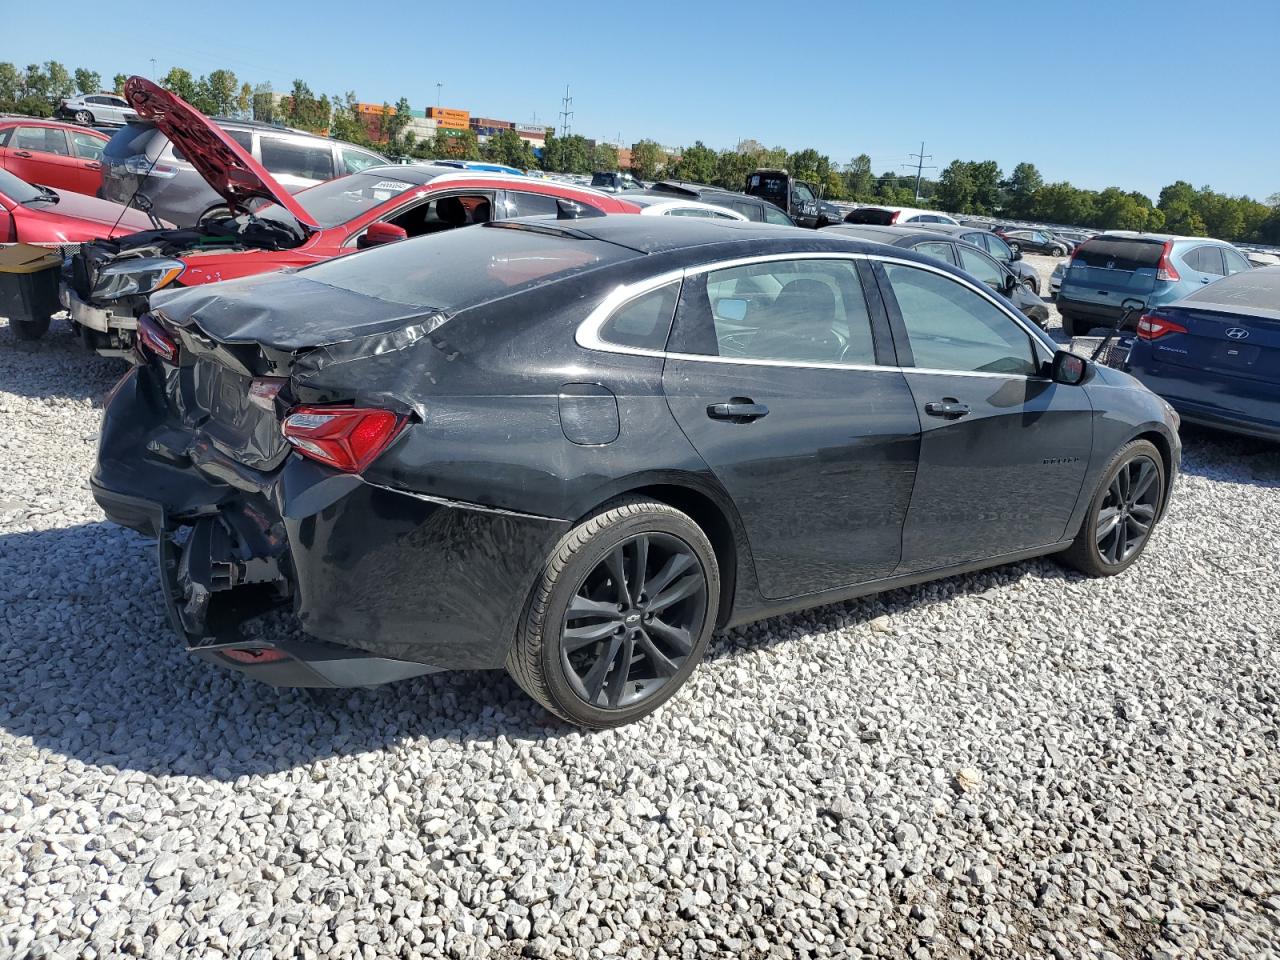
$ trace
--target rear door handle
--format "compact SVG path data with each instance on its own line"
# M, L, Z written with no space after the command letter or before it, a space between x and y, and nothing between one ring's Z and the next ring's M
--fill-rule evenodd
M933 401L925 404L925 411L927 415L950 419L957 419L970 413L971 409L968 404L962 403L953 398L945 398L941 401Z
M755 403L747 398L734 398L730 401L708 405L707 414L710 418L740 423L749 422L762 418L767 415L769 411L767 405Z
M86 168L96 170L101 168L101 162L91 161L86 163Z

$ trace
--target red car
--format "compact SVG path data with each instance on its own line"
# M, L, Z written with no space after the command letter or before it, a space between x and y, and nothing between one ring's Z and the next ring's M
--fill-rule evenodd
M125 86L125 96L141 117L154 122L221 196L236 217L203 221L195 228L148 232L82 247L62 288L63 302L103 355L120 355L131 349L137 317L146 311L150 294L166 286L188 286L317 263L364 247L498 219L541 215L568 218L639 212L639 206L598 191L522 176L473 172L429 163L372 167L291 195L246 150L184 101L141 77L132 77Z
M44 245L68 245L115 236L123 236L153 226L147 215L117 203L71 192L33 185L6 171L0 171L0 244L21 242Z
M30 118L0 119L0 168L30 183L93 196L101 185L102 154L109 137L99 131L56 121Z

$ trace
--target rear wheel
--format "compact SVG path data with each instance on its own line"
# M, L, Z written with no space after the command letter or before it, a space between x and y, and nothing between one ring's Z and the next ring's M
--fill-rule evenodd
M602 728L628 723L651 713L675 693L700 662L716 620L720 587L717 561L706 535L687 515L664 503L639 498L614 501L577 525L561 540L534 588L507 660L507 669L524 690L555 715L583 727Z
M1064 257L1067 252L1065 248L1058 246L1054 246L1051 250L1050 255L1054 257Z
M9 320L15 340L32 341L40 339L47 331L50 325L50 317L36 320Z
M1016 254L1020 252L1020 244L1015 241L1007 241L1007 244L1012 252Z
M1091 576L1097 577L1114 575L1124 570L1141 555L1150 537L1164 496L1165 472L1162 458L1153 444L1143 439L1128 444L1117 453L1104 473L1076 539L1061 557L1067 564Z
M92 124L94 119L92 114L86 110L77 110L74 115L74 119L77 124L88 125Z

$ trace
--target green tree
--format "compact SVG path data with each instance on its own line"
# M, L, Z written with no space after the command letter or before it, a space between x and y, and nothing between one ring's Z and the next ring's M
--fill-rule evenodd
M129 74L119 73L113 77L113 90L117 93L123 93L125 84L129 78Z
M336 139L359 144L370 144L370 139L359 111L356 94L352 91L347 91L341 98L335 97L331 98L333 107L329 130L331 135Z
M811 148L806 149L790 154L783 165L793 178L809 182L819 186L825 185L828 175L832 169L831 161L828 157Z
M199 86L197 81L190 72L183 68L173 66L160 81L160 86L173 93L194 106L200 95Z
M866 153L853 157L843 173L846 196L854 200L869 200L874 196L875 179L872 172L871 159Z
M11 105L16 103L22 93L23 83L21 75L13 63L7 62L0 62L0 104L4 105L6 109L12 109Z
M975 200L977 190L971 162L954 160L942 171L935 199L941 209L959 213L977 213Z
M1034 213L1034 218L1060 224L1088 226L1096 219L1096 208L1093 193L1079 189L1064 181L1045 185L1038 191Z
M525 170L535 167L535 159L531 145L512 129L500 129L483 147L484 158L492 162L499 163Z
M235 113L239 84L235 75L231 70L220 69L212 71L207 77L202 77L198 84L200 103L193 102L202 112L213 116L228 117Z
M694 145L685 149L678 160L669 166L666 175L673 179L687 180L698 183L710 184L716 179L720 157L699 139ZM739 189L741 184L734 188Z
M21 98L34 98L47 101L50 99L50 89L49 80L39 64L28 64L23 78Z
M269 123L275 120L275 107L272 88L270 82L265 82L254 85L251 100L251 108L252 118L256 121Z
M83 68L76 68L74 72L74 81L76 91L82 94L92 94L100 91L102 83L100 74Z
M1033 163L1023 162L1016 165L1010 176L1002 185L1005 194L1004 213L1012 217L1033 218L1035 209L1036 194L1044 185L1041 175Z
M633 145L632 152L631 172L638 178L644 180L651 180L657 177L665 159L663 152L658 144L654 140L644 139Z
M249 118L251 113L253 94L253 88L247 81L242 83L236 98L235 105L236 111L238 115L244 118Z
M48 80L48 89L46 95L53 104L74 94L75 90L75 81L64 65L57 61L51 61L45 63L45 69Z
M592 166L594 170L602 170L613 171L617 170L619 165L617 148L610 144L598 143L593 151Z
M592 152L585 137L575 134L559 138L552 133L546 139L543 151L542 166L544 170L554 172L586 174L592 172Z

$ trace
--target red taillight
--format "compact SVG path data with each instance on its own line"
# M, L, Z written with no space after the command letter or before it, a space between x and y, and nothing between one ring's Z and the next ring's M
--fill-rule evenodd
M892 225L897 223L902 213L900 209L892 213L890 223Z
M1165 241L1157 267L1156 279L1160 281L1180 281L1180 276L1170 259L1173 245L1172 241Z
M1168 334L1175 333L1188 333L1187 328L1182 325L1155 315L1143 315L1139 320L1137 326L1138 338L1150 341L1156 340Z
M179 348L176 342L150 313L145 313L138 319L137 328L137 335L139 343L145 349L171 364L176 364L179 356Z
M229 659L239 664L263 664L277 662L288 658L288 654L280 650L271 648L245 648L243 649L225 649L220 652Z
M363 470L378 457L398 434L405 422L404 418L385 410L352 407L302 406L291 411L281 425L284 438L301 454L342 471L355 473Z

